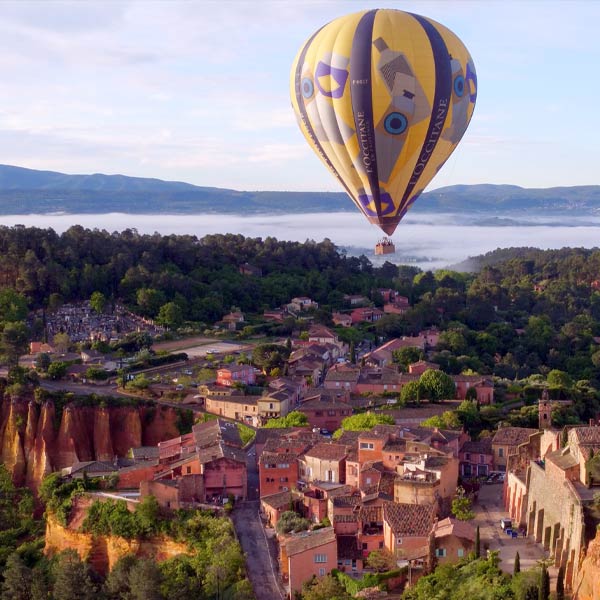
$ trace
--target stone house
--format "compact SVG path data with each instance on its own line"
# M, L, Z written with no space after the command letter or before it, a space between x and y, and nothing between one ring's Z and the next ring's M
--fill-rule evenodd
M333 527L328 527L317 530L302 532L292 535L280 541L281 573L288 586L289 594L293 598L296 592L300 592L304 582L309 580L313 577L322 577L330 573L332 569L337 568L338 559L337 554L337 541Z
M230 419L242 422L254 426L259 426L259 417L258 402L261 397L253 396L240 396L234 395L226 397L215 397L209 396L205 398L205 408L207 412Z
M407 504L389 503L384 506L383 513L384 544L386 549L395 554L398 559L418 561L425 565L431 564L432 529L434 520L433 506L429 505Z
M217 383L218 385L230 387L236 383L240 383L246 385L254 385L256 379L255 368L251 365L228 365L217 370Z
M311 427L326 430L332 432L339 428L344 418L352 415L352 408L347 402L336 399L324 394L320 394L306 399L300 404L297 410L305 414Z
M530 428L508 427L503 427L498 430L492 439L493 463L493 470L498 471L506 471L507 460L509 455L516 454L520 445L529 443L530 437L538 433L537 429Z
M467 522L448 517L436 523L433 528L434 548L435 559L438 564L455 563L465 557L474 550L474 546L476 534L475 528Z
M348 451L346 446L342 444L321 442L315 445L304 453L299 460L300 464L300 476L303 481L310 482L316 482L345 483L346 477L346 466L345 462Z
M465 478L476 477L486 477L493 469L493 461L492 438L488 437L475 441L468 441L463 444L459 451L460 465L460 475Z

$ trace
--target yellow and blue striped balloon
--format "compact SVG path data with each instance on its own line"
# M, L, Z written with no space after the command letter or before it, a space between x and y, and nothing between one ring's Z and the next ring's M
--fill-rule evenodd
M341 183L356 205L369 220L390 236L406 212L449 157L462 137L472 117L477 94L477 79L473 59L458 37L444 26L426 17L397 10L382 9L365 11L341 17L324 26L309 38L296 57L291 72L291 100L302 132L312 148Z

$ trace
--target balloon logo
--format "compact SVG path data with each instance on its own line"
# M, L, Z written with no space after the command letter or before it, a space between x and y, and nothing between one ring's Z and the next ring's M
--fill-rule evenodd
M455 149L467 128L473 113L477 94L477 76L472 58L458 37L445 27L425 17L401 11L384 9L359 12L336 19L313 34L298 53L291 70L291 101L302 132L311 147L343 186L355 204L369 221L391 235L405 214Z

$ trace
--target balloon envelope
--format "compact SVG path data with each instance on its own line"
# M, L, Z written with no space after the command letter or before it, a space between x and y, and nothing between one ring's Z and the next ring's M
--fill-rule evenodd
M338 180L367 219L391 235L406 212L442 166L462 138L473 113L477 92L476 72L471 56L458 37L445 27L427 18L402 11L385 9L359 12L336 19L313 34L300 50L291 69L291 100L301 129L309 144Z

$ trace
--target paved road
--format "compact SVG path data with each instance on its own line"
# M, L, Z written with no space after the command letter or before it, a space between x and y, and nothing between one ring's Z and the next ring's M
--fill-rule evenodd
M247 570L257 600L279 600L284 598L283 592L278 585L276 566L277 565L275 541L272 537L268 538L258 516L259 500L254 500L237 504L232 514L233 523L239 540L246 557Z
M492 550L498 551L501 560L500 567L503 571L512 574L514 565L515 553L519 551L521 570L537 567L539 560L548 558L548 554L540 544L535 543L532 537L521 537L514 539L507 536L500 526L500 518L508 517L508 513L504 510L502 498L503 488L502 484L494 484L492 485L482 485L478 496L478 500L473 507L476 517L471 523L475 527L479 525L480 531L482 552L486 545ZM550 566L549 571L551 578L551 586L554 586L557 569Z

